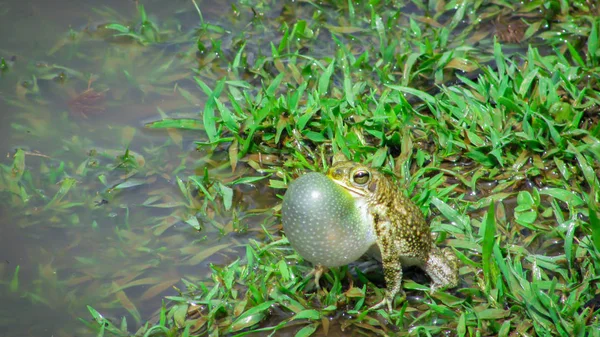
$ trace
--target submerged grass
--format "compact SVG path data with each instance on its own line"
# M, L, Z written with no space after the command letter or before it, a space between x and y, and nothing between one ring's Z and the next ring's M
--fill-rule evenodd
M110 168L125 173L109 184L106 175L99 175L108 199L113 191L145 184L154 175L167 175L175 180L183 201L164 200L158 193L142 202L147 207L179 207L172 216L203 232L210 226L222 236L253 230L263 237L246 243L218 243L208 249L184 248L185 262L195 266L217 252L241 253L232 263L210 264L211 276L204 280L184 280L185 288L167 299L154 320L140 326L135 335L153 336L230 335L291 335L334 334L341 330L353 335L518 335L600 336L599 308L600 222L597 211L600 197L600 128L598 121L599 8L591 2L429 2L409 1L357 3L346 1L280 3L260 0L233 4L225 19L210 23L202 2L194 3L200 22L184 54L198 61L194 73L157 80L168 65L147 78L144 94L175 90L197 110L184 116L160 111L163 119L146 124L148 128L168 129L172 142L181 143L180 130L194 130L207 165L190 176L179 176L180 168L161 171L160 164L144 165L143 156L126 150ZM255 184L283 196L287 183L306 171L324 171L335 154L369 164L397 177L398 185L420 205L430 221L438 243L453 247L461 262L461 283L456 289L430 294L417 275L402 284L410 296L391 312L366 310L383 296L382 281L356 265L334 269L323 275L323 288L318 290L309 274L311 266L293 251L280 229L276 202L270 209L240 209L241 186ZM25 152L18 150L11 165L1 165L0 191L13 204L26 204L35 190L35 180L25 168ZM135 30L118 22L106 27L149 49L163 42L162 33L139 6L140 23ZM53 196L43 196L48 209L66 209L82 204L73 194L76 180L64 178ZM93 322L83 322L101 335L131 336L126 318L116 324L90 305ZM141 316L122 293L119 301L139 322ZM159 238L175 221L166 219L153 229ZM247 218L259 214L263 220L261 228L247 228ZM40 97L35 85L24 96ZM18 282L18 266L10 286ZM124 233L124 242L135 240Z

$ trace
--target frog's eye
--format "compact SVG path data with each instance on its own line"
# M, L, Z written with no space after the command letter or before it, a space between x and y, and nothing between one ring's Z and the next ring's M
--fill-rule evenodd
M368 171L364 170L360 170L356 172L355 172L353 176L353 179L354 183L361 185L363 185L367 183L370 179L370 174Z

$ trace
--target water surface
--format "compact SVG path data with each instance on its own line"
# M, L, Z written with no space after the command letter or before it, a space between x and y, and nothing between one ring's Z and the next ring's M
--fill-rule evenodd
M135 1L64 1L3 2L0 14L0 54L11 67L0 76L0 150L3 164L10 168L18 148L24 153L27 198L3 193L0 208L0 331L10 336L90 336L94 334L76 319L91 320L87 304L117 321L126 316L131 332L157 312L165 295L178 293L171 287L182 287L180 279L196 280L206 278L210 271L209 264L231 262L238 254L237 248L255 233L241 229L234 233L231 213L217 207L209 214L195 214L200 205L190 205L177 184L177 179L203 173L205 168L212 174L232 179L248 172L248 167L241 162L235 174L194 146L194 141L206 139L201 132L157 131L145 129L144 124L161 118L161 111L170 116L197 116L204 103L204 98L190 78L197 63L194 38L190 38L198 19L190 1L144 2L151 19L166 30L176 20L182 32L169 31L170 39L147 48L123 39L113 38L105 24L135 22L139 20ZM247 210L275 203L274 193L261 191L262 198L252 198L259 188L250 185L238 187L234 210L246 227L264 221L269 225L275 221L246 215ZM226 6L212 3L204 15L206 20L219 20L218 15ZM53 200L71 179L75 182L63 197ZM184 221L198 216L200 232ZM132 164L119 159L129 148ZM192 93L194 101L183 98L180 88Z

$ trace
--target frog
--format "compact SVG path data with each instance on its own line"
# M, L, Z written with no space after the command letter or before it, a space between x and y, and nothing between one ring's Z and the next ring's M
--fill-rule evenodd
M369 166L351 161L334 162L327 172L327 176L334 182L350 193L354 200L356 209L360 214L368 229L375 234L375 244L368 251L383 264L383 274L386 285L385 295L381 301L369 309L373 310L385 307L391 312L395 296L400 295L403 301L406 297L401 287L403 278L402 268L408 266L419 266L432 280L430 288L432 292L448 288L453 288L458 285L459 277L458 259L453 250L448 247L442 249L436 246L430 228L421 210L411 199L406 196L390 177Z

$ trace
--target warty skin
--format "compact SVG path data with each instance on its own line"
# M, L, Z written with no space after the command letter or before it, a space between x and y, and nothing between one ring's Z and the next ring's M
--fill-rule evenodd
M391 312L395 296L399 294L405 296L401 288L403 266L416 265L423 269L430 277L432 291L442 288L457 286L458 280L458 259L450 248L441 249L434 245L429 226L419 208L408 198L403 193L391 179L374 169L364 165L348 161L334 163L325 176L319 173L309 173L297 179L288 187L282 207L282 220L285 233L294 249L302 256L316 265L316 281L318 287L318 279L323 268L345 265L358 259L367 252L382 262L387 289L383 300L370 309L375 309L385 306Z

